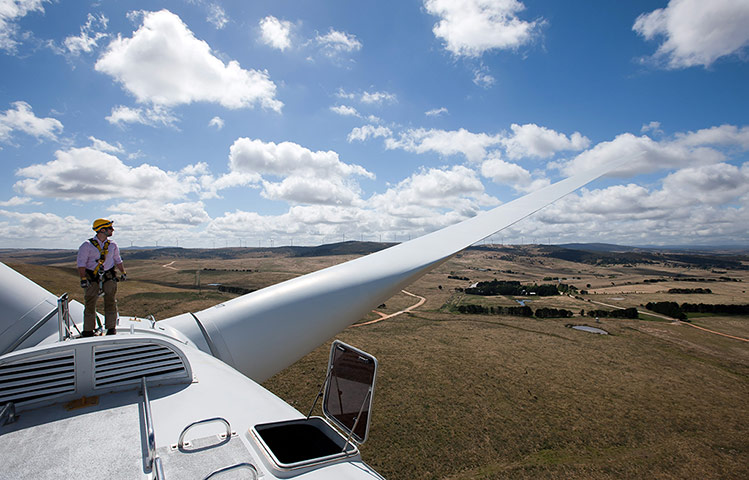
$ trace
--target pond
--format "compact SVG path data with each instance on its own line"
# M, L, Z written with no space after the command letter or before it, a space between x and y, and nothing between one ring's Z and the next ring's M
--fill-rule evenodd
M597 328L583 325L580 325L576 326L572 326L571 328L578 330L605 335L608 335L608 332L604 330Z

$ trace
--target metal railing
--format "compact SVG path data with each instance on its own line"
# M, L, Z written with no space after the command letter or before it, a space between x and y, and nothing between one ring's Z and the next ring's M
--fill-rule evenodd
M57 302L58 306L57 310L58 320L59 341L67 340L72 337L68 293L65 293L59 297Z
M144 402L144 427L147 436L148 450L147 464L148 468L155 472L155 480L164 480L164 476L162 462L160 458L155 453L156 448L155 443L155 435L151 410L150 401L148 396L146 376L141 378L141 385Z

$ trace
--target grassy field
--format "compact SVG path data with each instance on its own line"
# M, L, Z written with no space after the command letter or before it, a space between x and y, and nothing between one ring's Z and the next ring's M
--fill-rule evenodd
M408 287L408 292L425 297L428 302L413 312L372 324L348 328L336 337L375 355L380 362L369 441L362 448L364 460L390 479L446 479L561 478L584 479L652 478L675 479L692 478L749 479L749 343L704 332L688 325L643 314L640 320L601 319L598 325L593 318L545 319L449 314L444 306L463 302L496 305L517 305L515 297L470 297L456 290L477 281L499 279L541 283L548 277L590 291L580 298L560 297L533 298L530 307L548 306L578 311L604 307L591 302L627 307L663 300L699 303L747 303L748 270L720 272L669 265L601 266L540 257L527 247L511 253L469 250ZM143 260L128 262L129 281L121 285L119 305L123 314L163 318L186 311L196 311L235 296L206 288L207 283L222 283L249 288L258 288L352 258L348 256L296 258L257 255L227 260ZM329 347L327 343L263 384L304 413L309 408L324 377ZM70 263L41 266L14 262L12 257L2 260L57 294L67 291L80 297L77 276ZM693 325L749 339L749 317L694 316ZM643 282L649 279L680 274L701 278L732 277L740 282ZM378 310L389 314L417 302L413 297L399 293ZM709 295L666 294L669 288L710 287L714 293ZM566 328L569 323L595 325L611 335L597 335ZM196 288L196 271L200 271L202 290ZM448 279L456 275L470 280Z

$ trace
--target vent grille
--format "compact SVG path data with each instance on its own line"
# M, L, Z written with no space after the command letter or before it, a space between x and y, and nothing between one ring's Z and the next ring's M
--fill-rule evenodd
M174 351L163 344L152 344L96 346L94 350L94 370L95 374L94 383L94 388L104 388L137 383L144 376L150 379L183 378L189 375L181 357Z
M72 349L41 356L37 355L15 361L3 362L0 366L0 405L12 400L17 405L23 405L33 401L47 399L74 392L75 388L75 354Z

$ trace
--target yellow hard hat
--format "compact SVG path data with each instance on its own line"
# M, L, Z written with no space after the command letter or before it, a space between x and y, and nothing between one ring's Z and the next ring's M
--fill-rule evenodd
M97 232L102 229L112 227L113 223L111 220L103 219L98 219L93 222L93 230Z

